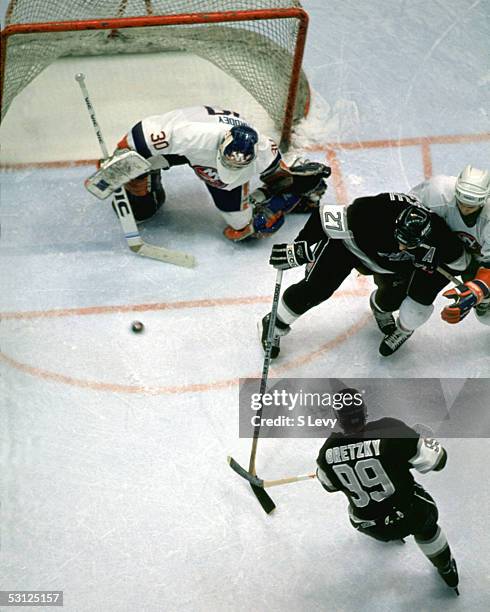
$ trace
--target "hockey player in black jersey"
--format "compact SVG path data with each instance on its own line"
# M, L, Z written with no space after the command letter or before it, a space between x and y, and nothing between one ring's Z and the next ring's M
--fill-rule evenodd
M386 357L394 352L432 315L434 298L449 281L435 270L437 266L446 265L455 273L465 269L468 257L460 240L451 231L443 219L422 206L415 197L397 193L383 193L379 195L355 199L348 207L323 204L311 216L292 244L274 244L269 262L277 269L286 269L307 264L305 278L285 290L278 307L272 358L278 356L280 337L288 333L293 322L310 309L328 299L339 287L354 268L363 274L373 275L378 289L371 295L370 304L378 326L385 336L379 348L381 354ZM265 349L269 315L262 320L262 342ZM399 309L397 322L392 313Z
M412 534L418 546L435 567L446 584L458 593L458 571L445 535L438 524L438 510L434 500L425 489L414 480L411 469L423 473L442 470L447 462L447 453L437 440L430 438L423 438L413 429L401 421L393 418L383 418L368 423L366 408L361 395L356 389L344 389L338 393L340 407L334 412L343 431L332 433L321 448L317 461L317 476L324 489L329 492L341 491L348 497L350 522L355 529L380 541L400 540Z

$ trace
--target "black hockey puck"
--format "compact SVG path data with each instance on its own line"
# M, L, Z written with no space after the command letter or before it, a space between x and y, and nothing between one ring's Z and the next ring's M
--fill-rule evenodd
M131 327L133 332L136 333L140 333L144 330L144 326L142 322L138 321L134 321Z

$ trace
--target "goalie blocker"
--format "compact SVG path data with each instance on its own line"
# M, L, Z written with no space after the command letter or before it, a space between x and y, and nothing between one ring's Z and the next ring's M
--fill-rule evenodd
M149 172L151 168L151 163L136 152L129 150L117 150L115 154L108 159L101 162L100 167L93 175L86 179L85 184L86 189L93 195L100 199L105 199L112 195L116 190L135 178Z

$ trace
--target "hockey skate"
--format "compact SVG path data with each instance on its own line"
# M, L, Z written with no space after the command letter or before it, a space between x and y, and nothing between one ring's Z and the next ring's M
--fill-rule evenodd
M390 312L380 310L376 304L374 298L377 291L373 291L370 296L370 306L374 317L378 327L383 334L388 335L392 334L396 329L395 320L392 313Z
M439 574L444 581L449 587L454 589L457 595L460 595L457 587L459 583L459 578L457 569L456 562L452 557L447 567L446 568L437 570Z
M273 359L277 358L280 352L280 337L289 334L291 327L276 319L271 351L270 357ZM260 339L264 352L266 352L268 347L268 335L270 316L270 312L258 323L258 328Z
M397 326L395 326L395 330L390 334L385 336L379 347L379 351L382 356L390 356L402 346L410 337L413 333L413 331L405 331L401 329Z

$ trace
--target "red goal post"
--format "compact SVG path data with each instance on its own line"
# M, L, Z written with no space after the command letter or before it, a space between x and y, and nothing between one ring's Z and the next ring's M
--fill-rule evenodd
M80 6L74 0L12 0L6 15L6 26L1 33L1 72L0 95L1 116L3 120L16 95L50 64L62 57L73 56L176 51L191 52L209 61L237 80L265 109L281 134L281 145L285 149L289 143L293 124L307 114L309 106L309 88L307 79L301 68L309 17L297 0L254 0L254 10L242 9L252 3L238 0L153 0L93 0ZM218 5L226 11L205 10ZM178 12L179 8L192 9L193 12ZM89 12L98 18L89 18Z

